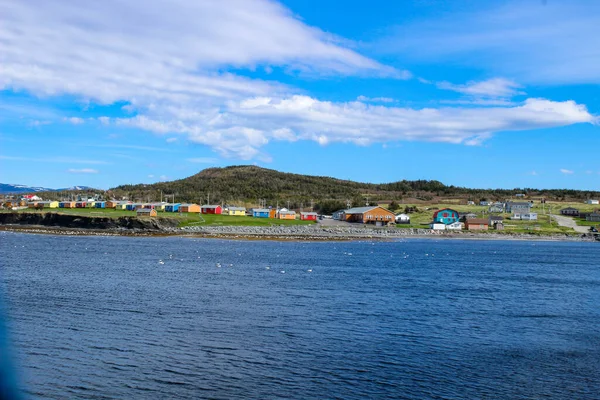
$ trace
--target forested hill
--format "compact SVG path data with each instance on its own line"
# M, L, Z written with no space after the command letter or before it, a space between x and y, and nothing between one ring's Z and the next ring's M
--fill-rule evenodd
M345 203L349 200L354 204L363 205L367 196L370 202L381 201L398 201L409 198L419 200L430 201L442 198L462 198L477 201L481 199L500 200L523 192L530 197L546 197L550 199L563 200L567 199L582 200L600 196L599 192L554 189L550 190L543 190L520 188L510 190L502 189L472 189L445 185L437 181L418 180L379 184L364 183L342 180L333 178L286 173L254 166L232 166L223 168L209 168L187 178L179 180L152 184L124 185L111 189L109 195L119 198L125 196L133 200L159 200L161 190L163 194L174 194L177 202L205 203L210 195L210 203L251 204L259 204L259 200L264 200L268 205L285 204L289 201L292 207L297 207L301 204L307 205L313 200L316 204L326 202Z

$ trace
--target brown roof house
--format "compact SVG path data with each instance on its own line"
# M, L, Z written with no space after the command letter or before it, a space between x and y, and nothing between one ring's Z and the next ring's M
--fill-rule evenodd
M465 222L465 229L470 230L488 230L489 226L489 224L488 219L480 218L470 218L472 219L467 219Z

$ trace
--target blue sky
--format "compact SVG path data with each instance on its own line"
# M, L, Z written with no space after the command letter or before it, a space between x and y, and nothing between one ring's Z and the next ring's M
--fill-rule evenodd
M203 1L177 0L172 2L142 1L21 2L0 0L0 182L50 187L84 185L105 188L127 183L146 183L183 178L211 166L254 164L283 171L383 183L404 179L433 179L458 186L492 188L532 187L600 190L600 17L600 3L593 1L400 1Z

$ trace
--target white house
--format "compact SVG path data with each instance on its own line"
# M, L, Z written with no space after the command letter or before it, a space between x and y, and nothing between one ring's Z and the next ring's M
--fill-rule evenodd
M434 222L430 224L430 229L435 230L446 230L446 224L442 223L436 223Z
M401 214L396 215L395 219L396 223L405 224L409 224L410 222L410 216L406 214L403 213Z
M584 202L587 204L596 205L600 204L600 200L590 199Z
M516 220L537 220L538 218L538 214L536 213L514 213L511 219Z
M451 223L446 225L446 229L451 230L461 230L462 228L462 223L458 221Z

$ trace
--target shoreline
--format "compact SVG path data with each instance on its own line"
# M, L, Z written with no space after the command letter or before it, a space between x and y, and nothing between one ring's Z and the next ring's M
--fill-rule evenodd
M174 237L258 241L358 241L363 240L394 241L400 239L480 240L550 241L587 242L600 242L591 235L578 235L556 234L547 235L539 234L531 234L481 233L466 231L443 233L421 229L404 229L400 230L378 229L358 227L346 228L325 228L313 226L307 227L258 227L236 226L214 226L187 228L173 228L161 230L129 229L93 229L53 226L10 224L0 225L0 231L33 234L45 234L67 236L148 237Z

